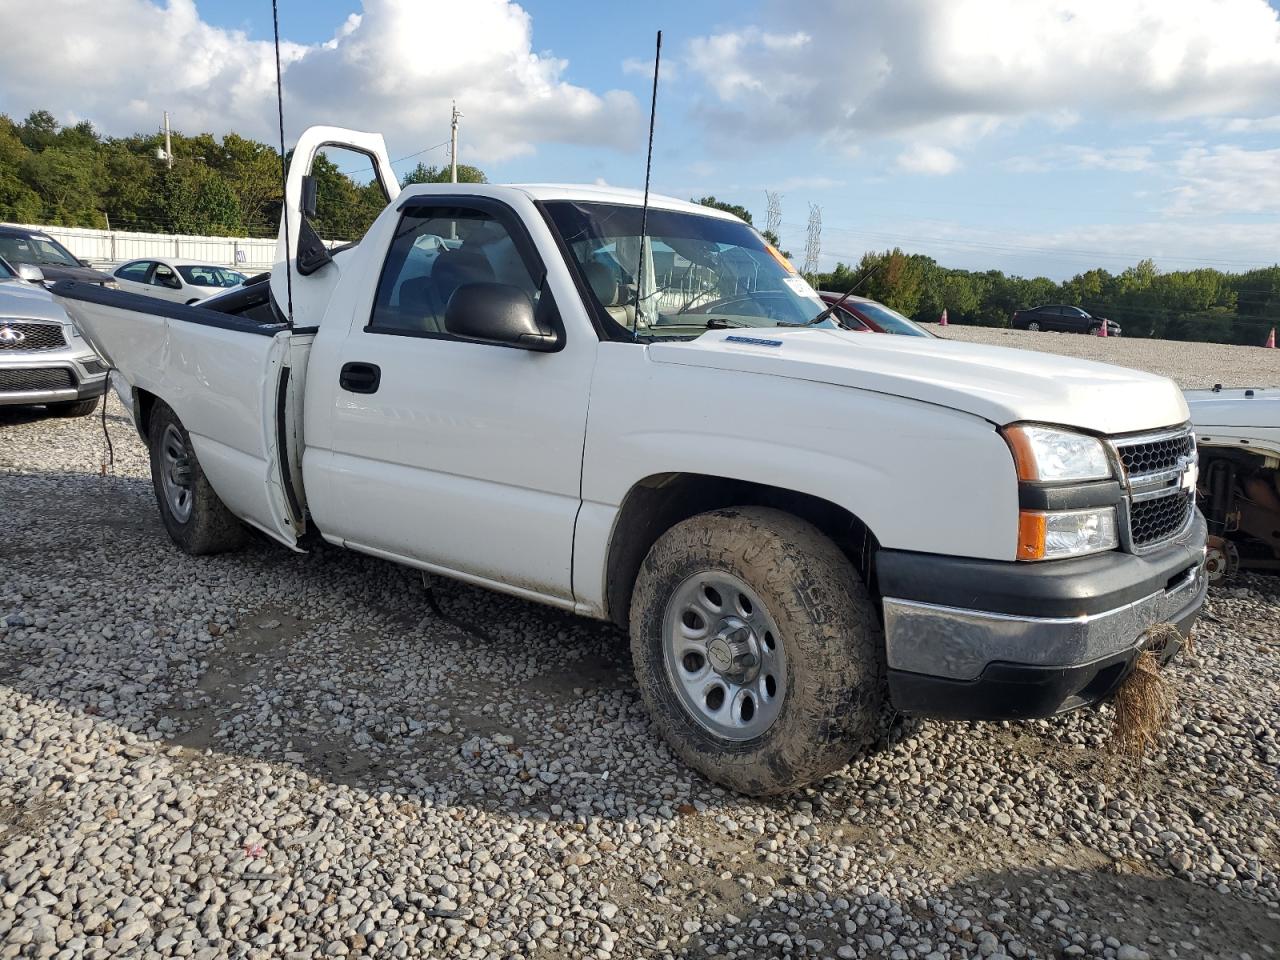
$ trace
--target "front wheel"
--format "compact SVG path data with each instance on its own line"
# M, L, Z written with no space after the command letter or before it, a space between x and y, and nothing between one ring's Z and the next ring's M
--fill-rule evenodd
M1025 328L1029 331L1039 331L1041 328L1040 324L1036 321L1030 321Z
M882 632L870 596L847 558L817 528L789 514L767 508L733 508L697 515L666 532L651 549L639 573L631 606L631 643L637 680L652 720L680 758L710 779L744 794L762 796L792 791L845 765L855 753L883 739L888 715Z
M170 537L184 552L195 555L223 552L241 546L246 540L246 529L217 496L199 464L189 434L173 410L160 401L151 415L149 427L151 475L162 521Z

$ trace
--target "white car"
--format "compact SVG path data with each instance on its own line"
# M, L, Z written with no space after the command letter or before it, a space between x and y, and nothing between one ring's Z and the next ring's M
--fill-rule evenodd
M237 286L245 280L245 274L227 267L195 261L164 259L137 259L124 263L113 272L120 289L132 293L153 296L159 299L186 304L195 303Z
M594 186L398 185L380 135L317 127L299 137L288 176L280 259L271 275L201 308L156 304L81 283L54 288L79 326L122 376L120 388L151 451L153 484L165 531L188 554L212 553L242 544L248 526L301 551L313 531L334 544L629 627L639 694L677 754L713 781L756 796L786 791L820 779L884 737L894 712L967 720L1041 717L1105 700L1149 647L1166 660L1182 645L1166 622L1186 637L1204 601L1205 522L1196 509L1194 440L1183 395L1168 378L1080 360L925 337L868 336L838 327L811 286L743 220L693 203ZM389 202L359 244L331 252L314 242L305 184L320 150L345 145L370 157Z

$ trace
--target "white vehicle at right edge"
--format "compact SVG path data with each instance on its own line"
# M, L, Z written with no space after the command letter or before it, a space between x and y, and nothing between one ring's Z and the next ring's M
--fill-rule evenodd
M54 290L128 385L123 395L150 450L156 500L170 538L190 554L235 548L249 525L298 550L314 538L629 627L638 686L656 727L685 761L713 780L754 796L778 793L815 781L883 741L893 712L962 719L1039 717L1104 700L1128 674L1158 623L1173 623L1185 637L1203 604L1205 525L1195 506L1196 454L1184 396L1166 378L1078 360L928 338L866 336L840 328L805 281L748 225L724 212L653 196L645 216L640 193L586 186L415 185L399 191L380 136L313 127L295 147L274 274L198 309L67 282ZM326 144L367 153L389 202L358 246L330 254L309 223L310 165Z

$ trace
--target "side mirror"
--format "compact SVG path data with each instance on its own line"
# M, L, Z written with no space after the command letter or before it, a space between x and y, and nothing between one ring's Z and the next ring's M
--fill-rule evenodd
M304 216L314 219L316 215L317 203L317 182L314 175L308 174L303 177L301 185L301 212Z
M90 260L83 258L77 258L78 263L82 266L88 268L92 268L92 264Z
M446 331L461 338L543 352L558 350L562 342L556 332L542 327L537 321L533 303L524 291L512 285L490 282L465 283L456 289L446 305L444 323Z
M18 277L25 281L42 285L45 279L44 274L40 267L33 264L25 263L18 263L15 267Z

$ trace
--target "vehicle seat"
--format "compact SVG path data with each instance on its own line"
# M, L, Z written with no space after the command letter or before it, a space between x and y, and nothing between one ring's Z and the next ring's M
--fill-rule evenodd
M444 316L446 307L453 293L463 284L495 281L495 275L491 265L481 252L464 247L442 253L435 259L430 278L430 293L436 300L434 312L439 329L444 330Z
M634 305L623 302L624 288L619 284L615 275L606 265L592 261L584 264L584 273L593 293L613 320L630 329L635 318Z
M442 332L442 327L437 318L431 278L424 275L407 279L402 282L399 293L399 312L407 328L420 332Z

